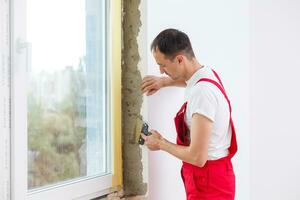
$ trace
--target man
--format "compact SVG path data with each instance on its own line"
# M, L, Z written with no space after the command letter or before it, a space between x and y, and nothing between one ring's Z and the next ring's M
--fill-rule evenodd
M144 135L145 145L151 150L163 150L183 161L181 173L187 196L187 200L233 200L235 193L235 176L231 161L231 159L237 150L234 126L231 117L231 107L221 81L216 72L210 68L199 63L195 57L189 38L185 33L175 29L166 29L157 35L151 46L152 52L162 74L165 73L169 77L146 76L142 82L142 92L151 95L163 87L172 86L186 87L185 94L185 101L175 118L175 124L177 132L177 145L168 141L156 130L151 130L152 135L148 136Z

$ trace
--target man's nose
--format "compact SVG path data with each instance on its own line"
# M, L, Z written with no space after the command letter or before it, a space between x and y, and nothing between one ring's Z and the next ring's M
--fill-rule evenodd
M159 69L160 69L160 73L163 74L166 72L164 71L163 67L160 66Z

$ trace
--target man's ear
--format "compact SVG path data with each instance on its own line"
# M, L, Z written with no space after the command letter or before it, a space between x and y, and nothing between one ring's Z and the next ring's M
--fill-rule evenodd
M181 64L183 62L184 58L182 55L177 55L176 58L179 64Z

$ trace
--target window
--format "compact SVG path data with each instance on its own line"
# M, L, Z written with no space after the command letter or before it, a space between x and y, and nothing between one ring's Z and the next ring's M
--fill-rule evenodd
M120 38L120 1L90 0L73 1L69 0L13 0L12 7L12 102L12 197L17 200L22 199L26 196L30 199L89 199L105 193L108 189L121 184L120 149L120 114L115 114L120 108Z

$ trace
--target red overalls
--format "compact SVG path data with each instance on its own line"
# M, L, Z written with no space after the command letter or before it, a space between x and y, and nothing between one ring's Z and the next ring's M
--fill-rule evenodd
M184 162L182 166L181 173L185 188L187 196L187 200L234 200L235 192L235 176L232 164L231 159L237 151L237 146L235 130L233 122L231 116L231 107L230 102L226 94L222 83L217 73L213 70L214 75L216 76L219 81L219 83L211 79L203 78L197 81L197 83L205 81L213 84L220 89L227 101L229 106L230 112L230 123L232 132L231 143L229 150L229 155L225 157L221 158L217 160L208 160L203 167L198 167L188 163ZM189 130L186 124L184 119L186 110L187 102L185 102L180 109L177 114L174 120L177 132L177 144L180 145L189 146L189 141L190 137L189 134Z

